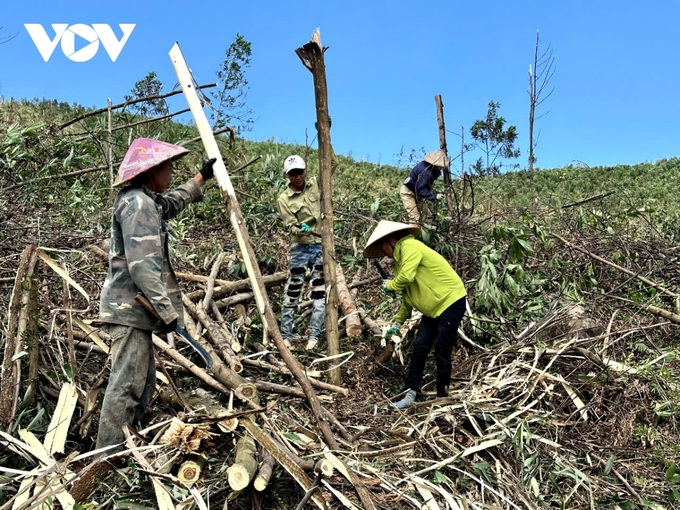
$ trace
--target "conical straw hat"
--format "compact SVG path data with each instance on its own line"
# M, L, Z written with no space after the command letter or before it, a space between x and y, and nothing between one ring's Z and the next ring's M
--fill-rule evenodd
M437 150L432 152L424 156L423 161L432 165L442 168L447 168L449 162L447 157L445 153L441 148Z
M384 255L378 246L383 239L393 233L403 231L407 231L412 235L417 235L420 231L420 227L410 224L408 224L386 220L381 220L371 235L363 251L364 258L379 258Z
M188 154L189 150L177 145L172 144L153 139L145 138L137 138L131 144L119 169L114 185L115 186L129 181L135 177L164 162L170 160L176 160Z

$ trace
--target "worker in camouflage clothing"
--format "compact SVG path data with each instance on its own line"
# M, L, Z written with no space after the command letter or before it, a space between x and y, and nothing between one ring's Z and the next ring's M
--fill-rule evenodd
M183 311L179 286L169 258L166 221L178 215L189 203L200 201L203 196L200 187L213 176L214 158L207 161L196 175L177 188L167 193L172 177L173 162L189 152L184 148L156 140L141 138L133 141L121 165L114 185L126 184L116 197L113 206L108 273L101 292L100 320L108 324L111 341L111 371L103 402L96 445L97 449L122 443L125 438L122 427L127 424L139 426L155 386L155 366L151 331L169 332L183 325ZM151 303L161 319L155 317L135 301L135 295L142 293Z

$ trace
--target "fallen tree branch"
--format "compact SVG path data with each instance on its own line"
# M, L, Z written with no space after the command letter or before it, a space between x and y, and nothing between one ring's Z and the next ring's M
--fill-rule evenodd
M628 269L618 265L585 249L575 245L556 234L552 233L550 235L559 240L567 246L575 249L580 252L617 270L635 278L649 286L654 288L667 295L676 298L680 297L678 294L666 289L660 285L653 282L647 278L636 273Z

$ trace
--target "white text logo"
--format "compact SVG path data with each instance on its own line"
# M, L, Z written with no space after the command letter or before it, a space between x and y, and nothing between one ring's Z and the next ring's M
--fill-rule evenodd
M69 25L65 24L51 24L55 34L51 39L41 24L25 24L26 29L45 62L49 60L60 41L61 49L65 56L75 62L85 62L94 57L98 50L100 41L113 63L115 62L136 25L137 24L118 24L123 34L119 41L112 28L107 24L94 24L90 25L80 24ZM77 37L82 39L85 45L76 50L76 43Z

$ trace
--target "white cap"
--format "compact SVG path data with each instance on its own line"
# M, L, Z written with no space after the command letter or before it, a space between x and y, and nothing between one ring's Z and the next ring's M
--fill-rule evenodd
M301 156L297 155L292 155L287 157L284 163L284 171L286 175L292 170L296 169L300 169L305 170L306 166L305 162Z

